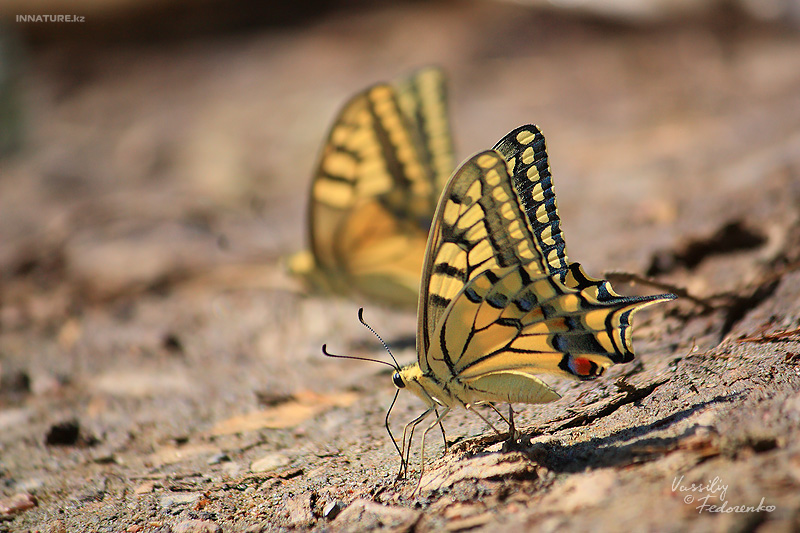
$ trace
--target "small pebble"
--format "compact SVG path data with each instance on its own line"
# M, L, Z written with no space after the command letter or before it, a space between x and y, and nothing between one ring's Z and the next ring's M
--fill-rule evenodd
M252 462L250 468L252 472L261 473L274 471L289 464L289 458L282 454L277 452L270 453Z
M231 460L229 456L225 453L217 453L213 455L208 459L208 465L214 465L219 464L223 462L230 462Z
M344 507L343 503L337 500L338 501L333 501L326 504L323 509L323 517L327 519L332 520L339 514Z
M74 445L78 440L80 432L80 427L77 420L70 420L68 421L58 423L51 426L45 438L45 445Z
M134 494L138 495L147 494L153 492L155 485L155 481L148 481L143 483L134 489Z
M211 521L205 520L186 520L175 525L172 529L172 533L222 533L222 528L217 524Z
M312 507L316 496L312 493L305 493L289 499L284 503L284 511L287 516L287 524L290 528L301 529L306 529L314 522Z
M37 501L35 497L30 494L24 493L18 493L0 500L0 516L12 516L30 509L37 505Z
M167 493L160 498L159 503L162 508L167 509L179 506L193 504L197 502L202 497L202 493L184 492Z

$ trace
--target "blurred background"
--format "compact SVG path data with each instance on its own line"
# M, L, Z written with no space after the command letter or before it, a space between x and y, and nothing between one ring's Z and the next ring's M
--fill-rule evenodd
M574 0L398 2L154 0L0 1L0 394L0 431L9 439L26 434L38 442L53 421L78 417L83 430L119 454L133 427L157 441L191 433L233 413L257 407L264 395L364 387L391 390L372 366L320 360L319 346L325 341L342 352L372 340L355 321L356 303L304 297L282 271L282 257L305 246L305 213L309 184L326 132L339 107L358 90L429 64L441 65L449 75L450 109L458 161L491 146L515 126L534 122L545 131L569 254L595 276L617 269L660 276L704 296L738 288L759 276L755 266L774 259L797 224L800 178L800 4L795 0ZM414 335L415 317L377 309L366 316L388 338ZM23 18L38 15L72 15L73 21ZM750 253L747 261L731 261L728 253ZM691 345L688 334L671 348Z
M350 303L303 298L283 273L281 258L305 246L305 211L311 177L327 130L339 107L354 93L371 84L395 78L425 64L439 64L449 75L450 107L458 161L489 146L517 125L536 122L546 133L569 253L595 276L614 269L662 275L703 296L730 289L755 276L751 267L695 261L688 277L681 245L703 239L721 234L723 249L758 249L768 260L787 233L796 200L800 154L800 6L794 1L581 0L552 2L302 2L292 3L87 0L78 3L5 1L0 6L0 296L0 327L7 346L55 342L54 351L5 349L2 376L16 384L20 371L44 390L78 372L103 368L131 348L118 327L143 328L157 340L187 326L192 335L209 330L193 324L186 302L160 307L176 287L188 287L199 303L240 289L271 311L247 326L271 331L284 322L296 330L260 340L268 360L274 352L315 362L320 342L331 341L332 308ZM242 319L246 311L226 300L224 313L196 311L215 315L223 329ZM201 333L196 364L213 364L213 341ZM132 317L144 294L159 302L139 325ZM359 330L348 310L342 331ZM87 316L100 320L87 334ZM54 15L71 15L71 20L51 21ZM310 386L298 377L289 387ZM402 329L413 332L412 316Z
M1 89L0 265L4 275L46 265L80 284L83 295L110 295L188 271L240 260L275 258L301 246L308 185L324 136L339 106L357 90L428 64L440 64L450 75L451 110L458 161L490 145L515 126L533 121L547 134L570 251L585 263L644 270L652 249L670 245L679 235L714 230L713 209L737 210L736 193L765 187L763 172L786 173L797 161L787 155L798 146L800 59L797 33L800 9L794 0L686 0L407 2L302 2L292 3L87 0L76 3L5 1L0 5ZM18 16L63 15L77 17L74 22L20 21ZM624 229L629 239L606 239ZM641 248L642 230L653 243Z

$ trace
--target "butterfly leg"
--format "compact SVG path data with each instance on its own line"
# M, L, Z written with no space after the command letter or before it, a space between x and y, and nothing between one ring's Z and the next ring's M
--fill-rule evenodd
M407 467L403 451L398 445L394 436L391 431L389 420L390 415L393 408L397 399L399 393L399 389L398 389L388 410L385 417L385 427L389 436L399 455L401 460L400 470L398 474L398 480L400 475L405 470L407 470Z
M432 413L436 411L435 405L431 405L430 407L416 418L404 426L403 436L401 458L401 466L396 479L400 479L407 474L410 457L411 442L415 428L420 423Z
M509 428L509 439L514 439L516 436L516 432L514 420L513 415L514 414L513 409L511 403L508 404L509 409L509 413L508 417L504 416L492 403L489 403L489 406L508 424Z
M447 452L448 448L449 448L445 432L443 425L440 419L439 426L441 430L445 452ZM438 419L439 415L438 410L434 409L434 412Z
M425 429L422 436L420 458L420 469L418 481L414 493L416 494L420 493L422 476L424 471L424 456L425 440L428 433L432 429L437 425L441 425L442 419L448 414L450 407L445 405L442 414L438 416L436 420Z
M514 420L514 412L511 403L508 404L509 410L508 420L509 426L509 435L507 439L504 443L502 449L503 452L508 452L517 449L520 443L518 440L522 437L521 433L518 433L515 427Z
M475 414L485 422L493 431L499 435L503 435L485 416L483 416L480 412L473 408L473 405L465 405L466 409ZM489 403L488 405L497 412L497 411L493 404ZM500 415L505 421L505 416L504 418L502 414Z

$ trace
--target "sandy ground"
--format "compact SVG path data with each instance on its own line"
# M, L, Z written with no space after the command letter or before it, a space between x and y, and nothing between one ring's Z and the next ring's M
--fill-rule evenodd
M800 153L800 34L732 17L631 28L490 3L444 3L343 11L285 28L169 42L41 45L28 53L20 87L25 107L26 145L0 166L0 531L264 531L299 529L342 531L517 531L795 531L800 529ZM431 63L443 65L450 77L451 111L459 159L490 146L520 123L537 123L546 134L569 254L593 275L616 271L638 273L687 290L687 296L636 317L637 362L613 368L603 379L587 384L550 380L564 399L545 406L520 406L516 421L524 434L516 443L500 444L478 418L459 411L444 421L449 440L458 442L445 454L438 434L428 443L420 494L413 494L420 470L417 441L410 479L394 482L399 460L382 423L394 391L384 366L323 358L321 343L338 352L384 358L381 348L355 318L360 303L305 295L283 272L281 259L304 245L304 210L316 155L331 119L346 98L367 85ZM414 359L415 316L366 305L365 316L406 363ZM391 415L395 434L422 409L418 400L402 395ZM657 290L615 282L622 293Z

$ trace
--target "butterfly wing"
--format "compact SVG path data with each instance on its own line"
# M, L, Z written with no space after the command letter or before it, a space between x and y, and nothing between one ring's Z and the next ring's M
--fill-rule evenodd
M535 260L541 272L557 276L563 280L568 267L565 243L561 229L544 136L536 125L525 125L517 128L508 134L495 145L494 149L506 159L509 173L513 178L513 184L519 198L521 206L527 216L535 249L540 253Z
M453 171L455 165L453 144L448 115L446 78L443 71L436 67L426 67L418 71L413 75L395 83L395 88L401 109L418 136L422 155L426 164L432 171L435 193L432 199L431 209L428 215L428 225L432 217L439 195Z
M474 155L455 172L441 196L428 244L419 308L418 351L420 369L456 391L463 387L462 399L466 404L477 400L534 402L554 400L558 396L533 374L549 373L589 380L599 375L610 364L631 361L631 314L648 305L675 297L671 295L628 298L615 294L607 281L589 278L577 263L567 262L543 138L535 126L525 126L510 133L494 149Z
M438 191L435 176L449 163L452 167L452 150L446 116L444 77L439 69L422 70L394 85L378 84L357 95L346 104L335 121L323 150L312 187L308 222L310 251L299 254L290 260L290 270L304 277L316 288L340 294L355 292L385 303L410 307L416 304L424 249Z

